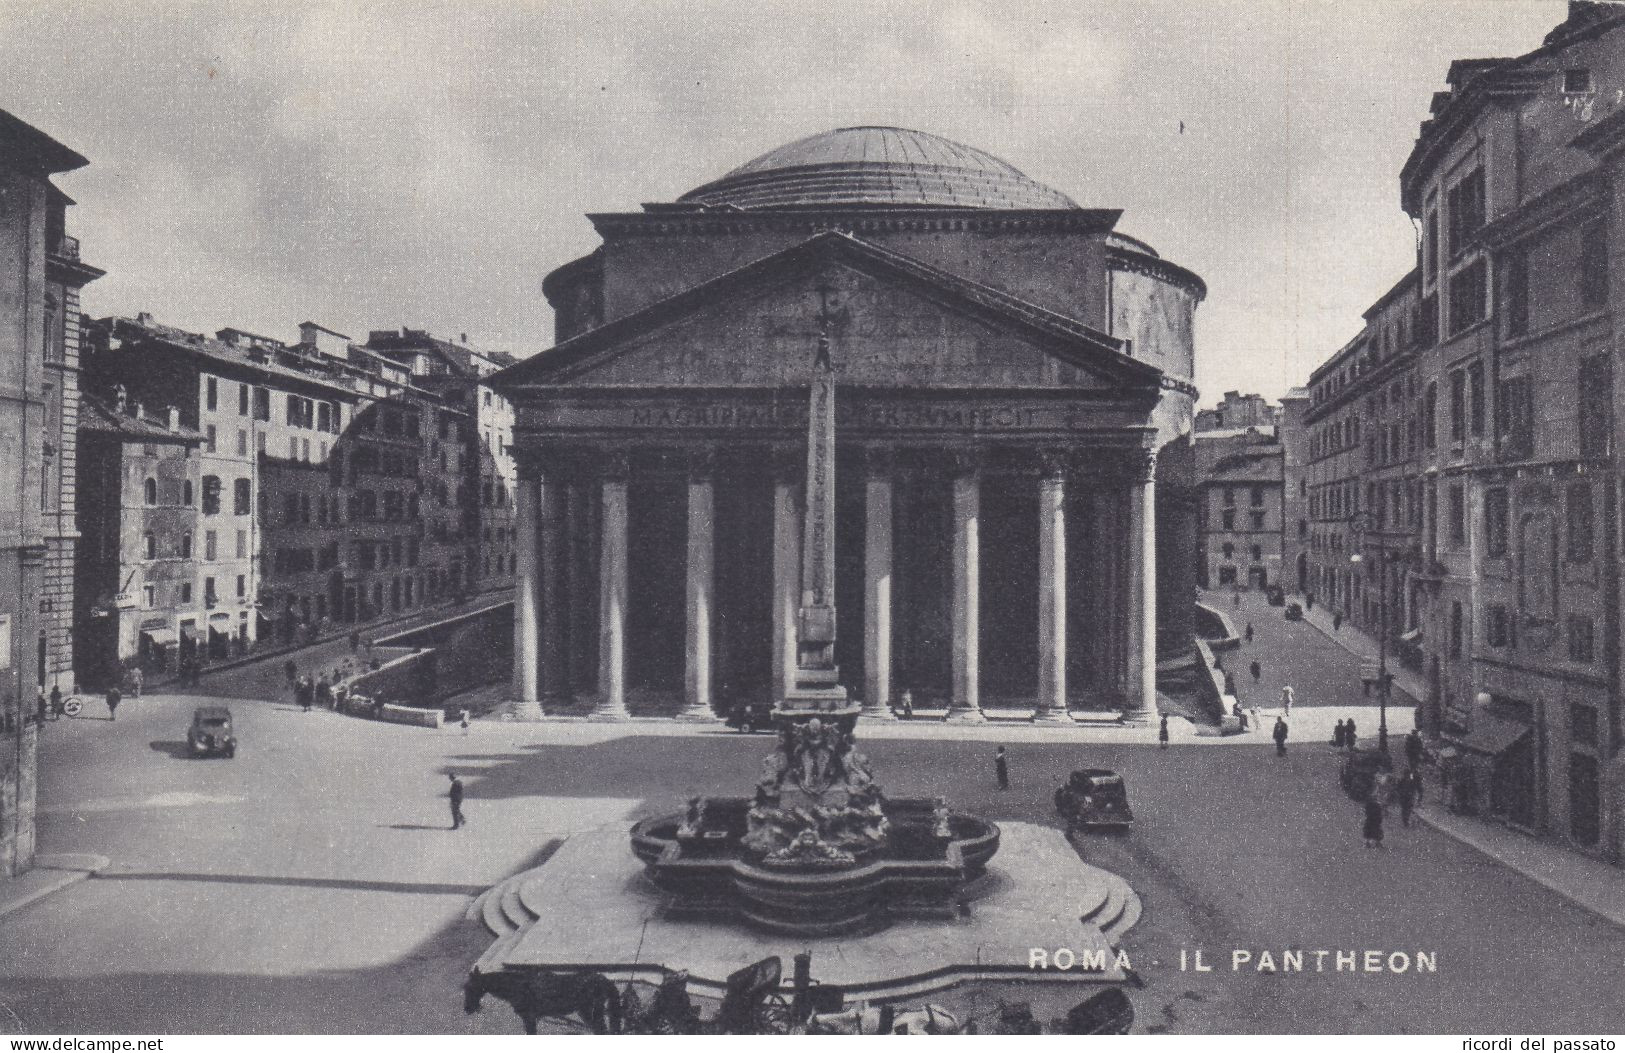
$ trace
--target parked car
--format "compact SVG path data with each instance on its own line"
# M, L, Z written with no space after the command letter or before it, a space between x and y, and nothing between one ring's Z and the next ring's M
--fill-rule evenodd
M728 726L747 734L760 730L774 730L773 705L770 701L753 701L734 704L725 722Z
M1294 601L1286 604L1284 614L1284 619L1294 621L1303 619L1304 614L1303 607L1298 602Z
M1268 604L1272 606L1282 606L1285 601L1283 588L1277 586L1268 586L1266 589L1266 596Z
M1374 750L1354 750L1347 755L1340 769L1340 786L1355 801L1365 801L1382 779L1393 771L1393 761L1386 752Z
M1118 773L1103 769L1080 769L1072 772L1066 784L1056 791L1054 799L1057 810L1066 821L1068 830L1080 829L1126 830L1132 826L1133 816L1128 804L1124 781Z
M233 731L230 709L220 706L200 706L195 709L192 722L187 737L190 753L195 756L205 756L221 754L229 758L235 755L237 744Z

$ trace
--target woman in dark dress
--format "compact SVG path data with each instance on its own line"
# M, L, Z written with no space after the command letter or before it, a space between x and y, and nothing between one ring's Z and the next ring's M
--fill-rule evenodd
M1382 847L1383 837L1383 825L1384 813L1382 805L1373 796L1365 801L1365 815L1363 829L1363 834L1367 847Z

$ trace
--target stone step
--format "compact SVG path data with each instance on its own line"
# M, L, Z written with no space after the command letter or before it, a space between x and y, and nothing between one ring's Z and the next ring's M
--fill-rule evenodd
M1124 935L1139 921L1143 913L1143 902L1137 894L1130 890L1126 893L1126 905L1120 917L1104 934L1115 947Z
M520 882L513 877L503 883L500 901L500 910L514 929L524 929L537 919L538 915L528 910L520 896Z
M1088 889L1088 895L1084 902L1079 904L1080 918L1087 923L1094 924L1095 919L1108 904L1111 889L1106 884L1099 882L1091 882Z
M540 880L540 868L520 874L516 882L519 897L525 909L535 918L543 917L548 912L548 904L546 898L546 883Z
M1103 934L1109 933L1114 925L1121 919L1126 908L1126 899L1121 888L1114 883L1110 888L1105 904L1092 918L1088 919L1089 923L1097 927Z
M501 906L501 885L490 890L486 895L481 910L481 917L485 926L493 935L500 936L515 932L516 928L508 919Z
M471 922L481 922L483 903L492 890L487 889L474 897L465 910L465 920Z

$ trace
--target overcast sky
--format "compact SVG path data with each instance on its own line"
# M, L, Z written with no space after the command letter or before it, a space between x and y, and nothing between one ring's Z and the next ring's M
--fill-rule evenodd
M1362 310L1412 265L1413 229L1399 207L1397 174L1452 58L1525 53L1565 14L1561 0L1231 0L1106 0L1050 3L839 0L636 3L546 1L343 4L0 1L0 105L88 156L92 165L58 180L79 205L70 220L87 260L110 271L85 294L90 314L151 312L165 322L204 332L230 325L289 339L307 317L354 336L404 324L522 355L551 345L551 315L539 289L545 273L597 244L585 214L668 200L779 144L840 125L893 124L933 132L992 152L1086 206L1124 209L1120 227L1204 276L1211 294L1198 313L1197 380L1206 406L1229 387L1279 396L1357 331Z

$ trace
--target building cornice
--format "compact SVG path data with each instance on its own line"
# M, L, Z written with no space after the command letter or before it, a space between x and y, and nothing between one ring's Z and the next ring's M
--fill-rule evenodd
M646 236L743 234L767 231L813 234L832 230L857 235L890 232L941 232L946 231L1025 232L1064 231L1098 233L1110 231L1121 216L1121 209L1055 209L1003 210L882 208L870 211L833 209L779 210L756 212L721 210L666 211L635 213L590 213L587 218L602 236Z
M1208 291L1204 281L1194 272L1161 258L1124 248L1115 246L1108 249L1107 262L1110 269L1142 274L1175 285L1190 294L1199 302L1205 299Z

